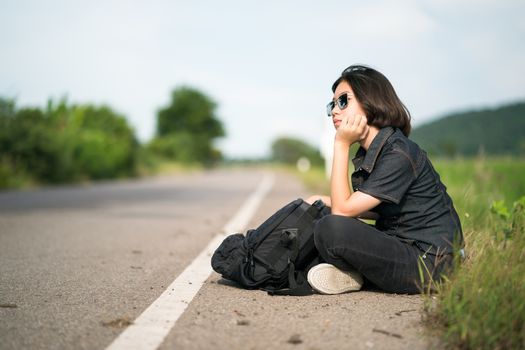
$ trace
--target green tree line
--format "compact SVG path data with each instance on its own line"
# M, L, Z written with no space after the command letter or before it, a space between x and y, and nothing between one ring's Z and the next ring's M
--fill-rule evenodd
M213 143L215 139L225 136L223 125L216 115L217 104L209 97L200 91L189 87L180 87L172 92L169 104L158 111L156 136L146 148L152 153L163 158L178 161L184 163L198 163L206 165L212 164L222 159L222 154L215 148Z
M49 102L46 108L18 108L13 100L0 99L0 187L16 186L16 182L25 179L37 182L54 183L85 179L98 179L132 175L136 165L138 144L132 130L127 123L125 118L106 106L80 105L70 105L64 100L57 103Z
M296 164L300 158L306 158L312 166L324 166L324 161L318 149L311 145L299 139L290 137L280 137L273 141L272 146L272 159L273 161L285 164Z
M452 114L416 128L410 136L431 155L444 156L453 156L457 155L472 156L482 153L489 155L510 155L519 156L525 155L525 101L501 106L497 108L476 110Z
M0 188L18 187L33 183L56 183L135 176L143 168L149 169L165 161L172 162L212 165L222 160L222 154L214 145L215 140L225 135L224 127L216 114L217 105L209 96L194 88L183 86L171 91L169 102L158 109L156 134L151 141L143 145L138 142L134 131L125 117L108 106L88 104L72 104L63 99L57 102L50 100L45 108L31 107L19 107L14 100L0 97ZM510 154L511 155L525 155L525 101L492 109L472 111L450 115L415 129L411 137L432 155L453 156L459 154L470 156L483 152L490 155ZM310 165L322 166L323 160L316 148L301 140L289 137L280 137L272 143L271 161L294 164L301 158L308 159Z
M59 102L49 101L45 108L31 107L18 107L13 99L0 98L0 188L20 187L32 183L58 183L97 179L106 179L135 176L140 166L152 166L155 162L172 161L187 163L212 164L221 159L222 154L212 146L215 139L225 134L222 124L215 114L216 104L207 96L198 90L188 87L178 87L172 92L169 104L158 111L157 118L157 131L155 136L149 143L142 145L138 142L134 130L128 123L126 118L108 106L100 106L89 104L72 104L63 99Z

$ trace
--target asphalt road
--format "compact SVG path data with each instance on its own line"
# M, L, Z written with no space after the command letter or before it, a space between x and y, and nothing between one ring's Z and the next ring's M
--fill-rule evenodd
M265 171L249 170L221 170L133 181L111 182L82 186L59 187L20 192L0 192L0 349L104 349L148 306L152 303L221 229L261 181ZM394 295L371 290L335 296L272 297L261 291L250 291L237 288L213 273L161 345L160 349L265 349L270 347L296 349L424 349L433 344L432 339L423 337L421 321L422 299L418 296ZM293 199L307 194L296 180L284 174L279 174L276 183L248 226L255 227L278 208Z

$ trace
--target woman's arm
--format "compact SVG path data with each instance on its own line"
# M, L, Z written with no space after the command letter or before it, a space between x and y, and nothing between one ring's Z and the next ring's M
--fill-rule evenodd
M312 204L317 200L322 200L325 205L329 207L331 207L331 199L329 196L319 195L313 195L308 198L304 201L310 204ZM359 215L359 218L363 219L376 220L380 217L377 213L370 211L366 211Z
M358 191L351 193L348 181L348 167L349 147L346 143L335 141L334 148L334 155L331 182L331 194L332 214L355 217L359 216L380 204L380 200L367 194Z
M360 117L355 117L354 120L343 120L337 131L334 146L334 153L331 180L331 202L332 214L354 217L358 217L381 203L379 199L359 191L351 193L348 180L348 169L349 149L350 145L366 137L369 128L366 122L366 117L362 116Z

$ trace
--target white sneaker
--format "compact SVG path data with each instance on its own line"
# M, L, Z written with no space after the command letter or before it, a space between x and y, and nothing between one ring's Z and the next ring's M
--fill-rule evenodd
M315 266L310 269L307 275L307 281L313 289L323 294L338 294L347 292L360 290L363 284L363 279L362 275L355 271L343 271L330 264L323 263Z

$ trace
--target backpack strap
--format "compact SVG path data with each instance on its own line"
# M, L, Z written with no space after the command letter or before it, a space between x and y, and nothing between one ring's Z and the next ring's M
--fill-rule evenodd
M312 221L324 214L323 211L326 206L320 199L311 205L307 204L308 208L302 212L301 216L297 218L297 228L292 228L284 229L283 231L286 235L287 241L291 249L291 253L288 262L289 267L288 276L288 284L289 288L280 289L275 287L271 287L261 288L270 295L279 295L302 296L311 295L315 293L307 281L306 274L309 268L319 263L319 259L317 258L308 265L305 271L301 270L296 272L295 264L296 260L299 255L300 243L298 237L298 228L306 227L307 225L311 225ZM282 253L275 250L270 256L268 260L273 261L279 255ZM305 202L301 204L305 206Z
M286 247L292 247L292 252L289 259L288 263L295 261L298 255L299 251L298 233L298 229L294 228L287 228L281 230L281 240L280 245L276 246L267 256L267 260L270 265L274 265L282 256L289 248Z
M311 205L305 202L302 203L302 205L307 205L308 207L298 218L297 223L297 227L305 227L310 225L317 219L324 216L324 208L326 208L325 204L321 200L317 200Z
M293 288L286 288L282 289L270 288L262 289L267 291L269 295L280 295L301 296L305 296L315 294L317 293L312 289L307 280L307 274L310 269L314 266L320 263L324 262L321 257L317 257L309 263L307 267L303 270L297 271L295 275L293 280L295 284Z
M277 295L277 296L281 295L296 296L304 296L311 295L315 293L307 281L305 275L305 271L299 271L296 278L294 278L295 282L295 287L293 287L282 289L269 289L271 288L264 289L269 295L273 296Z
M288 281L289 288L281 289L266 288L262 290L267 291L269 295L280 295L303 296L310 295L314 293L306 278L306 273L303 271L298 271L296 274L295 265L295 260L299 253L299 242L296 234L292 239L292 253L290 257L288 262L289 266Z

